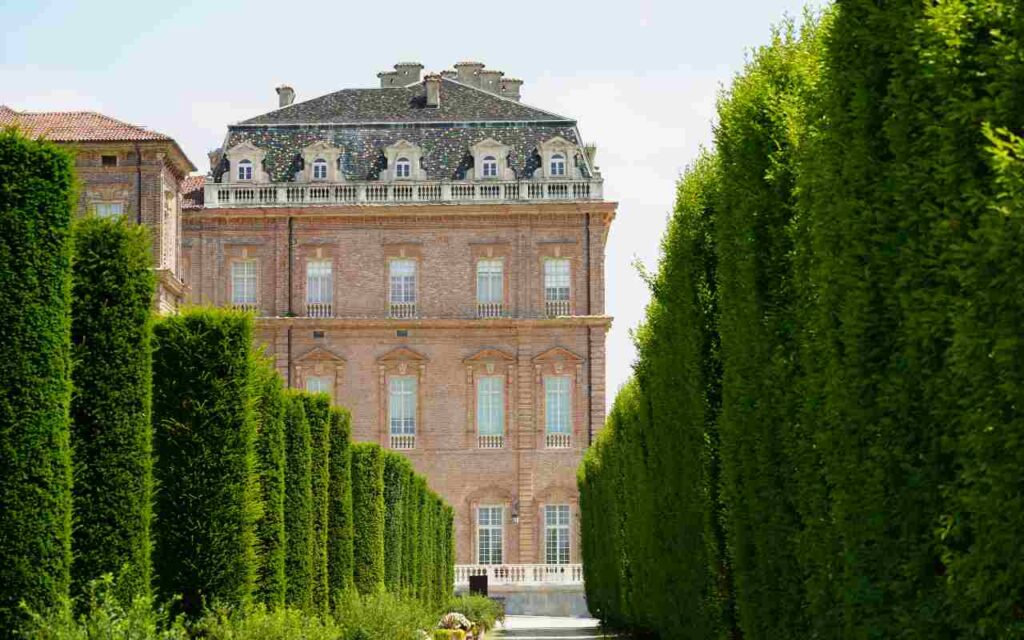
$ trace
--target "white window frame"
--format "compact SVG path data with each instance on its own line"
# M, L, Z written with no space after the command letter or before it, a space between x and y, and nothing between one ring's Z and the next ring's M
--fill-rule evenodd
M395 163L395 179L409 179L411 176L411 172L412 164L409 158L403 156L397 159Z
M477 431L479 436L503 436L505 429L505 376L495 375L477 377L476 393L476 413Z
M92 212L96 217L105 218L113 218L124 215L124 204L121 202L92 202L91 207Z
M567 258L547 258L544 263L544 298L546 302L561 301L569 301L571 294L571 261Z
M394 304L417 304L417 260L402 258L389 259L389 303Z
M477 302L483 304L502 304L504 295L503 287L504 279L504 269L503 260L497 259L479 259L477 263L476 271L477 281Z
M238 181L252 182L254 171L253 166L253 162L247 159L243 159L238 162L237 169L237 177Z
M554 565L565 565L570 563L571 555L571 507L567 504L544 505L544 532L545 564Z
M312 179L319 181L327 180L328 176L328 165L327 161L321 158L317 158L312 164Z
M495 156L489 155L483 158L481 170L482 170L482 177L487 178L498 178L498 162Z
M247 259L236 260L231 263L231 300L233 305L242 306L256 306L258 302L258 261L254 258L245 258Z
M550 161L550 173L551 177L563 177L566 175L567 161L565 155L559 152L552 155Z
M551 375L544 376L545 410L545 434L572 434L572 386L570 377L566 375Z
M307 304L331 304L333 300L333 265L330 259L312 259L307 261L306 267L307 275L306 298Z
M391 436L415 436L417 428L417 406L418 380L416 376L389 376L388 381L388 418L389 432Z
M324 376L306 375L305 384L306 391L313 393L326 393L330 395L331 391L331 382L329 376Z
M505 509L504 505L478 505L477 510L477 516L476 520L477 528L476 540L477 544L477 558L478 564L491 565L499 565L504 563L504 515Z

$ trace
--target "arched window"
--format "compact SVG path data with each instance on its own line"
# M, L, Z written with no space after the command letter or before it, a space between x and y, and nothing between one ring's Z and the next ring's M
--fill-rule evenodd
M251 161L247 160L243 160L238 163L238 180L243 181L251 181L253 177L253 166Z
M411 164L408 158L402 157L397 159L395 167L395 178L409 178L411 174Z
M312 176L314 180L327 180L327 170L328 166L326 161L323 159L318 159L314 161L312 168Z
M561 153L557 153L551 156L550 172L551 176L565 176L566 166L565 158Z
M493 156L487 156L483 158L482 165L482 177L497 177L497 159Z

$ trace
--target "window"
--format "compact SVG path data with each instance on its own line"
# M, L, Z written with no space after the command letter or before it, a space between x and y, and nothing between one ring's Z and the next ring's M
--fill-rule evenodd
M92 203L92 211L97 217L108 218L123 215L123 203L100 203Z
M330 305L333 300L332 262L328 260L309 260L307 264L307 288L306 293L308 305Z
M243 160L238 163L238 171L237 176L239 181L251 181L253 176L253 166L251 161L247 160Z
M503 264L501 260L480 260L477 264L477 302L483 304L501 304L503 300Z
M311 393L326 393L330 394L330 379L325 376L306 376L306 390Z
M482 177L497 177L497 159L493 156L487 156L483 158L482 165Z
M390 303L395 304L414 304L416 300L416 264L414 260L390 260Z
M551 156L550 166L551 170L550 172L551 176L564 176L566 171L566 165L565 156L559 153L557 153Z
M544 277L545 301L567 301L571 298L569 297L570 275L570 264L568 259L547 259L544 264Z
M394 448L412 448L411 444L416 433L417 378L413 376L394 376L389 378L389 424L391 437Z
M257 301L256 293L257 289L257 260L247 259L233 262L231 267L232 279L232 304L240 306L255 306Z
M570 560L570 505L545 505L544 510L545 544L545 564L568 564Z
M101 165L104 167L116 167L118 164L118 159L116 155L101 155Z
M408 158L402 157L397 159L395 167L395 178L409 178L411 174L411 164Z
M501 564L503 560L503 536L504 506L479 506L478 511L477 531L478 539L478 564Z
M477 386L477 422L478 436L502 436L504 431L504 378L500 376L486 376L478 379Z
M312 170L313 168L313 180L327 180L327 170L328 166L326 161L322 159L318 159L313 162Z
M571 434L570 423L570 379L566 376L548 376L544 378L545 396L545 425L547 434Z

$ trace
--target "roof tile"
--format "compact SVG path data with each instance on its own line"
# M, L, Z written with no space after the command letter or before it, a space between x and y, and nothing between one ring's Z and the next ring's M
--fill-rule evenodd
M41 137L57 142L119 141L172 141L168 136L94 112L18 112L0 104L0 127L15 126L31 137Z

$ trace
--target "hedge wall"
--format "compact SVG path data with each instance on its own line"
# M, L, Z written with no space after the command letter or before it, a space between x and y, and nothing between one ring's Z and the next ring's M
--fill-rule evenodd
M257 542L259 554L259 568L256 591L259 601L271 607L279 607L285 605L287 592L286 553L287 555L285 519L287 452L285 429L286 400L282 380L270 363L263 363L257 370L258 406L257 471L259 477L262 508L257 527Z
M412 466L403 455L392 451L384 451L384 494L385 516L384 541L385 555L385 570L384 577L387 590L398 593L401 589L403 566L403 541L411 532L406 530L406 514L405 501L411 492L410 481L412 477Z
M313 580L313 602L316 609L326 613L328 604L328 516L330 472L331 415L330 417L331 399L326 393L315 394L303 393L302 396L310 429L311 465L312 517L313 524L311 544Z
M384 589L385 534L384 473L384 454L380 447L371 443L356 443L351 446L351 465L354 531L354 583L360 593L368 595Z
M353 563L353 531L354 527L353 518L351 459L351 417L347 410L332 406L330 417L330 466L328 520L328 563L329 593L332 598L354 586Z
M49 607L68 594L71 558L71 463L69 458L70 346L71 218L73 195L73 162L69 154L48 143L27 140L12 130L0 132L0 348L4 360L0 368L0 516L0 638L13 638L24 621L18 604L22 601L37 610Z
M1024 635L1024 548L1019 543L1024 457L1022 303L1020 243L1024 236L1024 143L1019 136L1024 103L1024 6L1008 0L942 2L845 0L801 28L786 23L751 59L718 104L715 155L702 158L682 177L645 323L637 333L636 379L620 392L605 430L580 467L582 545L589 603L601 619L668 638L1010 638Z
M306 416L303 392L290 390L286 392L285 424L286 446L286 490L285 503L287 604L307 610L313 607L313 499L311 471L312 459L310 426Z
M228 310L200 310L163 318L154 327L153 374L154 476L160 489L155 500L154 563L157 590L161 599L181 595L180 608L188 614L197 614L208 603L238 605L250 602L256 579L256 521L259 510L259 486L254 482L256 465L256 416L252 320L248 315Z
M73 510L74 515L72 579L74 593L82 594L87 583L109 572L116 576L119 595L127 600L150 593L151 563L150 525L153 499L151 402L152 392L151 312L155 281L151 266L152 256L146 228L123 221L90 217L77 221L74 231L72 326L72 362L71 441L74 454Z

